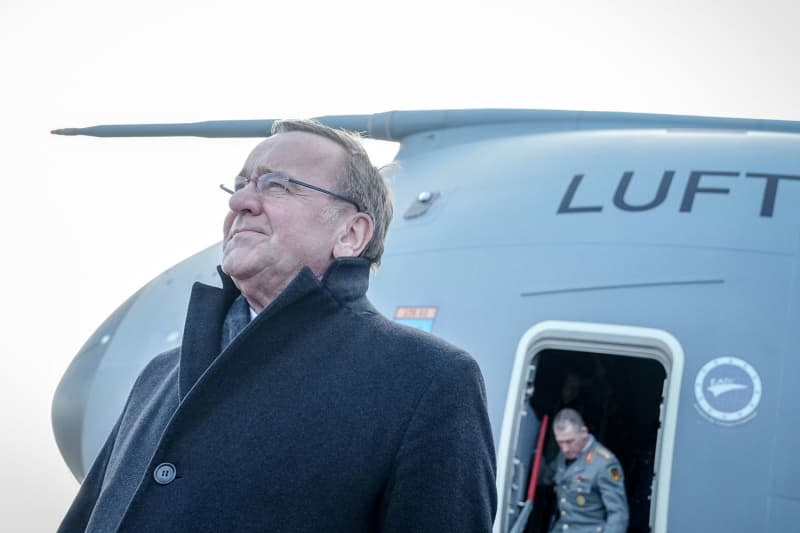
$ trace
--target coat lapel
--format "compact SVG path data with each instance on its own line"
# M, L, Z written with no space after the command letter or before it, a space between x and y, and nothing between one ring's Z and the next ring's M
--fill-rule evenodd
M263 357L267 347L282 343L288 333L301 335L304 324L314 324L319 317L332 312L344 304L358 312L375 312L364 296L368 286L369 262L360 257L334 260L321 281L305 266L286 288L220 352L220 341L224 319L230 306L240 293L229 277L219 270L223 283L222 289L198 283L193 287L181 350L179 388L181 401L211 373L219 372L220 367L227 367L226 361L232 358L238 359L235 367L254 368L246 358ZM257 366L262 361L252 361Z
M228 309L239 293L232 280L218 268L223 285L222 289L197 282L193 285L184 330L179 363L179 392L181 401L200 376L220 353L219 346L223 321Z

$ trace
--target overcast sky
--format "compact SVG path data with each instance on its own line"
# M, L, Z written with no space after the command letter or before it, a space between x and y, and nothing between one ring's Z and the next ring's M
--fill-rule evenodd
M78 487L56 449L50 425L50 405L55 387L72 358L95 328L127 297L161 271L220 239L227 196L215 187L237 173L254 140L146 139L99 139L48 135L53 128L110 123L195 121L212 119L304 117L410 109L500 107L648 112L800 120L799 3L794 1L562 2L417 2L271 2L141 1L135 2L6 0L0 4L0 175L7 186L0 197L4 248L0 385L0 529L4 531L54 531ZM370 147L378 163L390 160L394 146L374 142Z

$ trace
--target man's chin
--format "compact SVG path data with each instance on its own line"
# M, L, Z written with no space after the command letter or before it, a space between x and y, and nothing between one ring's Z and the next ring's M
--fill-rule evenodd
M221 263L222 271L235 280L245 279L253 275L253 274L256 269L249 265L236 259L235 257L224 255Z
M236 282L238 287L241 283L261 279L265 277L265 273L269 271L268 267L261 261L254 261L252 257L242 257L235 252L228 254L224 254L221 263L222 270Z

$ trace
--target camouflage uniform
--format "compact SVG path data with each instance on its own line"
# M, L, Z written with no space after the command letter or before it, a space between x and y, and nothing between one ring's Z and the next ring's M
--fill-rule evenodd
M556 521L551 527L551 531L557 532L565 531L583 533L625 533L628 522L628 507L626 498L623 473L619 462L613 454L590 436L590 442L571 464L567 466L563 454L559 454L554 479L558 508Z

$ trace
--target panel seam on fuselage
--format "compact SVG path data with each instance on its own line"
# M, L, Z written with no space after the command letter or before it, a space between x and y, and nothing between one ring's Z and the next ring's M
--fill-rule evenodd
M570 293L603 290L612 290L634 288L644 288L670 286L693 285L722 284L725 283L723 279L701 279L697 280L660 281L624 284L603 285L557 289L536 291L530 291L522 292L520 296L525 297L556 294Z

